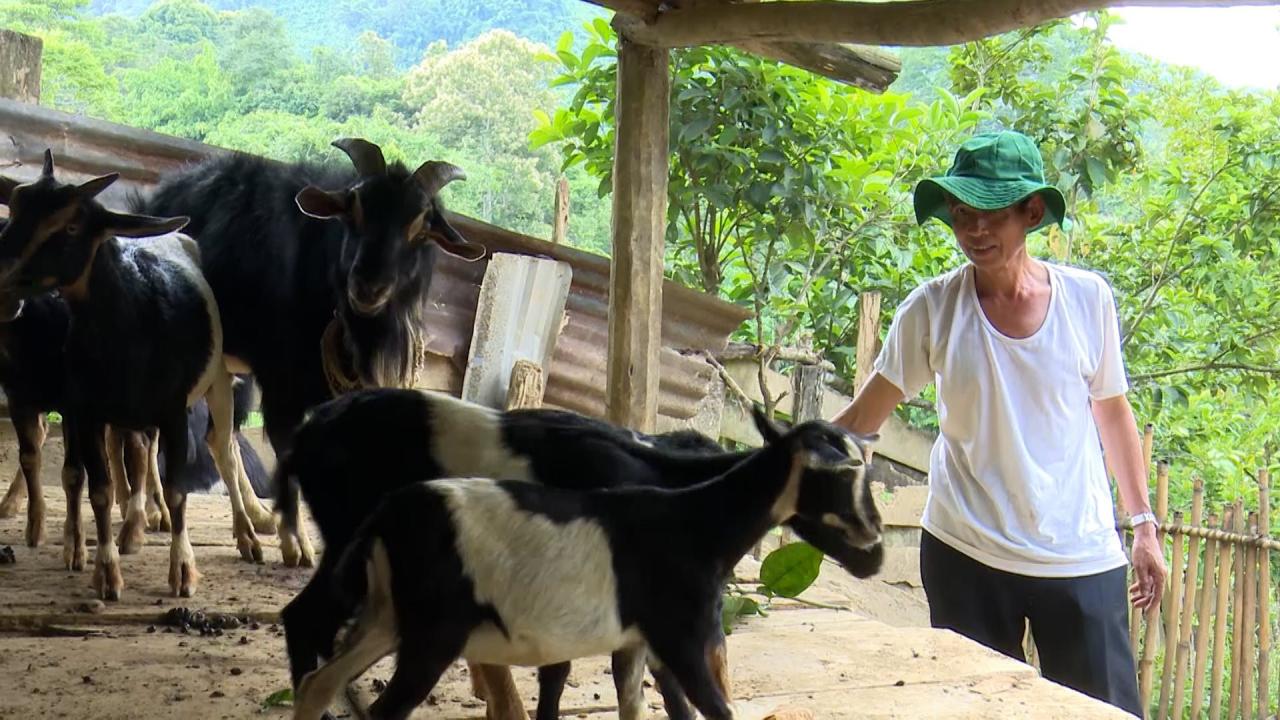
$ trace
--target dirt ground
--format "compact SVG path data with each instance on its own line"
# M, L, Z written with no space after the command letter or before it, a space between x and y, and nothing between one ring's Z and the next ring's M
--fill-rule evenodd
M121 557L126 588L120 602L98 603L90 586L91 566L83 572L68 571L62 564L61 540L64 511L58 468L61 459L56 436L47 445L44 477L49 512L46 545L31 550L22 543L25 512L0 522L0 550L11 545L16 563L0 565L0 719L79 718L123 719L289 717L289 708L269 705L268 698L289 685L278 611L308 579L310 570L283 568L275 537L262 537L267 562L258 566L240 560L232 542L227 497L220 495L191 496L191 534L202 579L196 597L184 601L167 596L167 534L149 533L141 553ZM779 601L767 618L751 617L736 628L729 641L735 700L740 717L757 720L782 707L804 707L816 718L1083 718L1123 716L1039 677L1034 670L949 633L928 629L923 596L909 581L857 580L828 564L816 584L797 601ZM616 719L613 687L605 657L577 661L562 703L563 717ZM484 718L483 704L471 697L465 665L457 662L414 718ZM177 607L234 622L208 634L174 625ZM395 666L388 657L358 680L366 703ZM517 667L512 671L529 711L536 706L535 670ZM749 585L759 566L747 557L736 572ZM16 454L0 460L0 478L11 479ZM654 688L645 692L656 717L664 717ZM897 562L909 564L909 548L895 548Z

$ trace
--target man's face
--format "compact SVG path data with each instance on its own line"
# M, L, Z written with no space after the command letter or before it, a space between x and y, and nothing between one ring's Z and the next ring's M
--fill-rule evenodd
M975 209L949 196L947 200L954 233L962 250L972 263L979 268L1000 266L1006 264L1022 252L1025 245L1027 231L1038 224L1043 218L1045 210L1043 199L1037 194L1024 201L1002 209L987 211Z

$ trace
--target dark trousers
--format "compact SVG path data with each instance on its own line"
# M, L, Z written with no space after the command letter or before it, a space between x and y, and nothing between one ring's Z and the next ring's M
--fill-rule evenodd
M922 578L934 627L950 629L1009 656L1025 662L1022 644L1026 620L1030 624L1043 676L1143 718L1143 711L1128 630L1127 572L1125 567L1094 575L1068 578L1037 578L1000 571L978 562L923 531L920 558Z

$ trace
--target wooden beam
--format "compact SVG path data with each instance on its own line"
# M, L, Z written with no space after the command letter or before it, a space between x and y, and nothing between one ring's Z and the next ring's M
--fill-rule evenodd
M1088 11L1121 6L1182 7L1270 6L1280 4L1280 0L903 0L892 2L865 2L834 0L809 0L798 2L768 2L722 5L701 5L685 9L673 9L627 28L630 38L638 43L667 48L757 42L841 43L899 46L932 46L960 44ZM636 3L598 3L628 7Z
M618 42L618 82L613 180L612 249L609 304L608 362L606 400L607 415L611 422L645 432L655 431L658 405L664 241L669 164L668 147L670 76L668 51L635 44L621 36Z
M827 78L875 92L882 92L896 79L901 68L901 62L897 57L881 49L832 43L810 44L795 42L765 42L750 41L733 44L739 48L763 57L804 69Z
M41 77L42 39L10 30L0 29L0 97L38 105L40 99Z

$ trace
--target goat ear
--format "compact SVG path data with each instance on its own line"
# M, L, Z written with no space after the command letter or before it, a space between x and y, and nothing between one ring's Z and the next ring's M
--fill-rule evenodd
M482 259L487 253L486 246L468 240L449 224L442 210L437 209L431 224L431 237L442 250L467 262L472 262Z
M191 219L186 216L181 216L165 218L151 216L119 213L108 213L106 227L108 233L118 236L138 238L156 236L176 231L186 226Z
M768 417L761 406L757 403L753 403L752 410L752 415L757 429L764 440L765 444L769 444L777 441L783 433L778 424Z
M88 199L95 197L116 181L119 177L119 173L110 173L105 175L94 178L81 184L77 187L77 191L83 198Z
M301 211L308 216L320 219L328 219L343 215L347 212L348 204L345 192L332 192L322 190L314 186L308 185L298 192L295 198L295 202Z
M18 181L4 176L0 176L0 204L8 205L11 196L14 189L21 183Z

